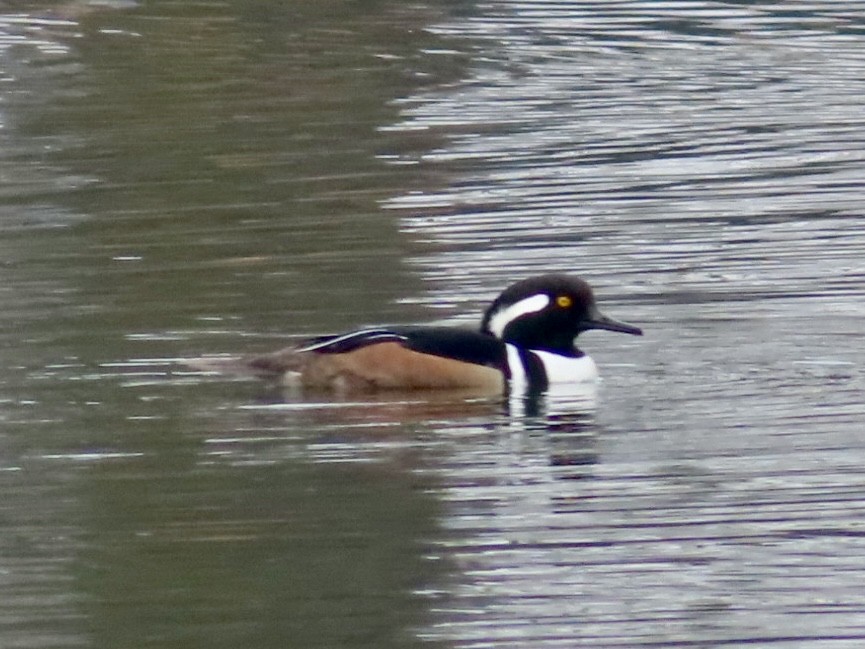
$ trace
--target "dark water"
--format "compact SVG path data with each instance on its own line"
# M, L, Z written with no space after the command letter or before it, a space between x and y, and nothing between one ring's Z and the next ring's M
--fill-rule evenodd
M865 238L861 200L865 186L865 2L832 2L195 2L16 2L0 8L0 588L0 647L860 647L865 639L865 458L862 327ZM605 377L598 395L550 395L537 404L410 394L350 401L274 393L255 383L214 379L180 369L175 359L206 353L264 351L299 336L382 322L473 323L486 302L513 279L551 270L578 273L593 282L606 312L645 327L643 340L597 332L580 338Z

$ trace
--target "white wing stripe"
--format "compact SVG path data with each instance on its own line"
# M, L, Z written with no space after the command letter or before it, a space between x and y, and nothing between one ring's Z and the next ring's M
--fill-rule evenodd
M407 337L395 333L387 330L377 329L369 329L349 333L311 344L297 349L298 352L303 352L314 351L345 342L356 338L360 341L373 341L381 339L393 341L396 340L407 340Z

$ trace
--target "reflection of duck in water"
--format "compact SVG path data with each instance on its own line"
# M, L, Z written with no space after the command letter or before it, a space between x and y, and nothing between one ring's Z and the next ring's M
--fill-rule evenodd
M574 340L583 330L602 329L636 335L643 334L639 328L607 318L598 311L590 286L582 279L553 274L529 278L512 285L496 298L486 311L479 331L436 326L403 326L369 329L318 338L306 344L255 357L199 359L190 363L201 369L244 373L306 387L335 389L342 391L408 390L467 390L504 393L543 391L561 384L594 383L597 377L597 369L593 360L575 346Z

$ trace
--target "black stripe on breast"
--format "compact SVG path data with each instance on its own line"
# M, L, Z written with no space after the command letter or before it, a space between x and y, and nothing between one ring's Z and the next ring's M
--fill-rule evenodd
M541 391L546 390L549 386L549 379L545 367L541 358L529 350L523 349L519 349L519 358L527 378L530 391Z

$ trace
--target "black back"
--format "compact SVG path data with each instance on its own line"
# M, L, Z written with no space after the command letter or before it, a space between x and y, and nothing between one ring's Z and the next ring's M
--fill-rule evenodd
M446 327L396 327L393 331L406 337L405 346L414 351L497 368L504 371L507 365L507 354L505 344L491 335L465 329Z
M507 356L505 344L491 335L461 328L422 326L399 326L393 327L362 330L345 334L324 336L314 339L297 351L327 354L350 352L365 346L386 342L396 342L413 351L496 368L506 372Z

